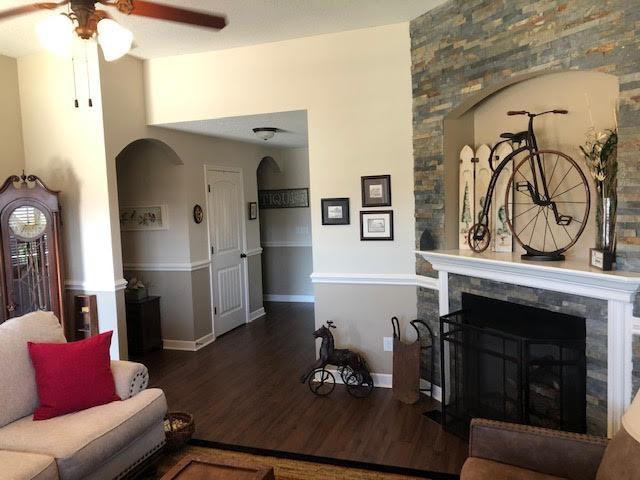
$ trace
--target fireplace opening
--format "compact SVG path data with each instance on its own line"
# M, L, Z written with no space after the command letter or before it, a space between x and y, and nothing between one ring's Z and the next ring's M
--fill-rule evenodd
M442 377L442 422L445 429L461 436L467 436L470 420L477 417L506 421L582 433L586 432L586 324L584 318L466 293L462 293L462 309L440 318Z

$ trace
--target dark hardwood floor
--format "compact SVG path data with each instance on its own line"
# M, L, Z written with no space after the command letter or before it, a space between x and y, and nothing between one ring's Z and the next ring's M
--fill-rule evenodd
M237 445L439 472L459 473L467 451L467 443L443 431L439 425L422 414L437 405L426 398L416 405L405 405L392 399L390 389L376 388L370 397L361 400L352 398L340 384L328 398L317 398L299 381L300 375L315 360L313 304L266 304L267 316L228 333L198 352L159 351L138 359L149 367L152 386L165 390L170 410L186 411L194 414L197 428L194 438Z

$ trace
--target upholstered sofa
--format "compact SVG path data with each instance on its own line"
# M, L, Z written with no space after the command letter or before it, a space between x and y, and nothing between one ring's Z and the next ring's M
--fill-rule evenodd
M623 417L621 430L609 441L604 438L475 418L471 423L470 440L470 455L462 469L461 480L556 480L560 479L579 480L640 480L640 394L639 392Z
M146 389L149 373L143 364L121 361L111 361L117 394L123 400L42 421L34 421L32 415L38 403L35 375L27 349L27 342L60 343L66 342L61 325L51 312L37 312L10 320L0 325L0 478L13 480L32 479L42 480L57 479L108 479L123 478L138 468L161 449L165 442L163 423L167 407L163 391L156 389Z

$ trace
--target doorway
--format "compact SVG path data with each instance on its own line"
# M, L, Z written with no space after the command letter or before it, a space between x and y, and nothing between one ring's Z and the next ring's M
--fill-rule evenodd
M210 258L211 292L213 318L213 334L218 337L246 323L249 317L248 296L248 281L244 208L244 198L242 170L225 167L206 167L208 231Z

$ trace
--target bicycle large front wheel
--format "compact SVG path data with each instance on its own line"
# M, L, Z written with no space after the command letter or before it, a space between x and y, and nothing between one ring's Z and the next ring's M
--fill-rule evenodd
M507 186L505 201L507 223L515 239L527 252L528 256L553 259L557 258L574 245L583 233L588 220L590 208L590 191L588 181L579 165L570 156L558 151L542 150L528 155L515 166Z

